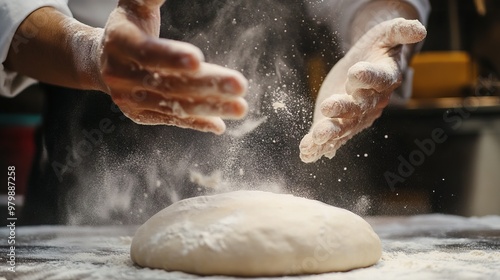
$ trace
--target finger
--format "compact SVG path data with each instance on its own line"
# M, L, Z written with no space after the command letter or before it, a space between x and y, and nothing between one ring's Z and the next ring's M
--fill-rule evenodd
M388 58L375 63L363 61L357 63L350 67L348 71L348 78L346 86L346 89L349 94L354 94L352 93L359 89L372 89L379 93L396 86L401 82L402 76L397 64L392 58Z
M424 26L417 20L409 20L401 18L396 18L379 24L380 27L376 26L375 28L380 28L379 32L381 32L381 43L388 47L393 47L402 44L411 44L419 42L423 40L426 36L427 32Z
M146 37L142 40L137 42L137 44L131 44L125 49L133 60L138 64L147 69L162 70L186 70L193 71L198 69L204 60L204 56L200 49L193 45L188 43L167 39L150 37Z
M141 88L148 91L153 91L166 96L172 94L205 96L204 97L221 95L231 97L243 96L246 92L248 85L247 81L242 74L236 71L212 64L203 63L199 71L191 73L180 73L176 74L170 73L152 73L146 70L131 71L123 67L106 67L103 75L108 81L125 90L127 88Z
M345 136L352 128L352 127L356 125L356 120L352 119L332 118L334 119L325 119L319 122L313 127L312 132L312 138L314 143L318 145L323 144L332 139L340 138Z
M320 157L319 158L317 154L305 154L301 153L300 156L302 162L307 163L312 163L317 161Z
M120 56L120 60L133 62L137 68L189 71L197 70L204 59L202 52L196 47L188 43L165 39L157 38L151 36L147 36L143 33L135 26L129 23L118 23L111 27L111 22L106 29L104 44L104 52L110 55L115 55Z
M299 147L301 154L308 155L314 154L315 153L317 149L317 145L314 144L312 133L309 133L305 135L301 141Z
M334 157L339 149L357 133L350 132L348 133L347 133L343 136L339 138L331 139L327 142L319 146L318 151L318 157L324 156L330 159Z
M344 94L335 94L324 100L320 106L320 109L323 115L330 118L353 118L363 113L363 109L355 100L352 95Z
M310 163L314 162L318 160L323 156L324 156L330 159L336 155L336 151L350 139L351 139L352 135L349 135L342 138L332 139L326 143L319 145L313 144L312 148L309 153L305 152L301 149L300 157L302 161L306 163Z
M234 98L220 97L221 96L211 97L172 95L166 97L157 93L139 88L131 92L125 88L122 92L115 92L112 94L114 102L121 107L125 106L132 107L136 110L140 110L153 111L181 116L195 115L200 116L215 116L227 119L239 119L245 116L248 110L248 103L241 97Z
M342 138L340 139L332 140L332 141L323 145L322 145L320 150L321 156L324 156L328 158L328 159L332 159L336 154L336 153L338 150L347 140L343 140L346 138Z
M216 116L225 119L240 119L246 115L248 108L247 102L242 98L228 98L214 97L210 98L194 97L188 97L177 95L176 96L164 97L158 94L151 92L146 92L147 97L137 102L137 107L144 109L181 116L191 115L204 116Z
M194 103L189 100L181 99L162 100L159 104L159 110L163 112L170 112L177 115L180 111L185 113L179 115L189 114L187 115L206 116L216 116L225 119L240 119L246 115L248 106L245 100L241 98L237 98L237 99L218 102L209 101L204 103Z
M104 48L104 53L108 53L107 49L113 49L117 54L120 50L124 56L143 68L177 69L196 70L203 59L203 54L198 48L188 43L165 39L157 38L159 33L160 19L159 7L166 1L162 0L120 0L118 4L118 8L112 12L105 27Z
M300 157L303 162L307 163L311 163L316 161L322 156L317 153L320 147L320 146L315 144L312 140L312 136L310 132L303 138L299 147L300 147Z
M313 137L313 133L307 134L302 140L300 144L300 157L303 162L308 163L315 162L323 156L332 159L336 154L337 150L343 146L348 141L357 134L366 128L371 126L374 121L379 117L382 111L380 110L375 110L363 115L358 121L348 120L348 125L347 122L340 136L331 138L327 141L321 144L316 144Z
M200 94L210 94L219 93L237 96L242 96L246 93L248 86L248 81L240 72L214 64L206 63L202 63L199 70L193 73L189 73L181 74L181 79L183 79L185 83L179 83L179 90L186 88L191 91L193 88L197 88ZM167 83L171 86L173 85L167 79ZM173 76L167 76L173 78Z
M133 115L124 114L135 122L142 125L170 125L179 127L192 129L204 132L210 132L219 135L225 132L226 127L224 122L220 118L214 117L206 117L190 116L181 118L179 117L161 113L153 111L141 111L140 113Z
M338 139L332 140L329 142L322 145L322 149L320 151L322 155L330 159L331 159L335 156L337 151L348 141L354 136L354 134L350 134Z
M332 138L336 137L341 131L341 124L342 126L341 120L336 118L332 119L327 118L319 122L313 127L312 132L312 138L315 144L320 145L325 143Z
M329 159L333 159L331 158L335 157L337 150L338 149L334 149L334 150L328 152L323 155Z
M132 9L137 12L140 13L146 13L146 11L156 9L160 7L165 1L166 0L119 0L118 2L118 6L121 7Z
M182 73L178 75L164 74L152 75L148 72L143 80L149 79L151 82L149 89L164 93L200 95L200 96L221 95L236 97L237 96L243 96L246 92L248 85L247 80L239 72L216 65L210 64L202 64L203 66L195 73Z

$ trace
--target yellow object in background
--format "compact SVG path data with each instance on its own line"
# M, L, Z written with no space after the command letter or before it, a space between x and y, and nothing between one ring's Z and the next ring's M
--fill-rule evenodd
M414 55L411 66L414 70L413 85L413 91L412 98L416 99L423 98L452 97L459 97L463 96L464 89L470 87L475 83L476 73L476 68L468 53L460 51L444 51L440 52L425 52Z

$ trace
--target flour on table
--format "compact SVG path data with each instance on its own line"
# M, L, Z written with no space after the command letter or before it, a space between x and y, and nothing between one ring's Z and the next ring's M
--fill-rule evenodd
M408 217L368 217L367 219L381 238L383 247L382 259L375 265L367 268L341 272L303 276L282 277L278 280L347 280L370 279L375 280L398 279L500 279L500 245L496 241L500 227L500 216L473 217L469 218L454 216L434 214ZM9 279L21 279L40 280L51 279L58 280L77 279L84 280L107 279L132 280L145 279L182 280L246 280L255 278L247 278L220 276L205 277L179 272L168 272L162 269L139 268L130 259L130 243L126 239L136 231L137 226L77 227L43 226L19 227L17 232L19 236L16 240L16 255L19 257L15 274L9 271L7 265L0 266L0 275ZM0 228L0 235L8 236L8 229ZM457 232L469 233L469 236L456 236ZM259 280L277 280L276 277L259 278ZM201 201L199 207L207 207Z

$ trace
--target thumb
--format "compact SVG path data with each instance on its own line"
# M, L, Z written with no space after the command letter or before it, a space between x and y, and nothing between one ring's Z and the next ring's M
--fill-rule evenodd
M370 29L360 40L367 44L376 44L391 48L403 44L413 44L421 41L427 36L427 32L424 26L417 20L409 20L402 18L397 18L383 22Z
M387 89L399 84L402 78L401 73L397 64L394 60L390 58L380 60L376 63L361 61L353 65L348 71L348 77L346 85L346 90L350 95L359 89L373 89L377 92L382 92Z
M127 8L131 8L132 10L141 11L145 12L157 9L166 1L164 0L119 0L118 5L120 7Z
M106 33L115 32L121 32L128 36L148 35L149 36L158 37L160 30L160 7L166 0L119 0L117 8L111 13L106 24Z

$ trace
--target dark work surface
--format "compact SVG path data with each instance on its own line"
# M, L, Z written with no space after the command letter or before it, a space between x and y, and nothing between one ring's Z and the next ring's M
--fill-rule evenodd
M371 217L367 219L381 238L383 246L382 259L374 266L342 273L335 273L278 279L305 279L309 280L336 279L394 279L406 275L406 279L428 279L459 278L465 275L474 279L498 279L500 275L498 269L500 262L500 216L490 216L479 218L467 218L456 216L434 214L405 217ZM204 277L177 272L167 272L160 270L145 269L135 266L129 258L129 249L130 243L137 226L90 227L42 226L38 227L21 227L16 229L16 273L8 272L5 257L9 249L4 242L1 246L0 260L3 264L0 268L0 275L8 279L200 279ZM205 279L235 279L230 277L222 277L212 276ZM1 236L7 236L8 232L2 228Z

